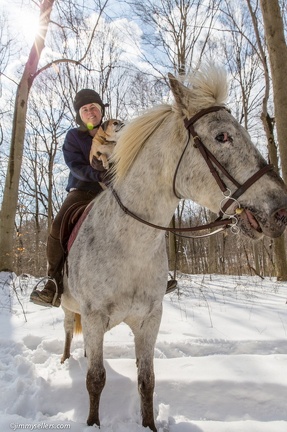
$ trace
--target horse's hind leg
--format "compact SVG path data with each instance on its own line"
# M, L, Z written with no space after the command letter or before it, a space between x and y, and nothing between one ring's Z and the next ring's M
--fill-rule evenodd
M65 342L63 355L61 359L61 363L64 363L66 359L70 358L70 352L71 344L73 336L74 326L75 313L69 310L62 306L63 309L65 314L64 320L65 338Z
M106 374L103 362L103 348L104 330L106 326L99 314L92 314L87 317L82 317L83 332L88 364L88 368L86 380L86 386L89 394L90 402L90 409L87 424L90 426L95 425L100 426L99 415L99 407L101 394L104 387L105 386Z
M135 337L135 344L138 373L138 385L141 401L142 423L143 427L149 427L153 432L157 431L154 420L153 399L154 388L155 382L153 362L154 354L154 348L159 328L162 313L161 308L156 311L153 311L153 315L146 317L139 328L133 329Z

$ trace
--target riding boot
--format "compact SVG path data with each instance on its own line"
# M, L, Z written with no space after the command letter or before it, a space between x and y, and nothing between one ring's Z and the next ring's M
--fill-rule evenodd
M60 240L55 238L51 235L49 235L47 243L48 277L46 277L47 281L43 289L44 290L38 290L36 286L30 296L30 300L34 303L45 306L52 306L59 307L61 303L60 299L63 292L63 274L64 256L64 252Z

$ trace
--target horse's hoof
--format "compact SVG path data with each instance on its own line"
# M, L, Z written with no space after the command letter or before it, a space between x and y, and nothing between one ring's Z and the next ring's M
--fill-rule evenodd
M63 356L61 359L61 364L63 364L66 360L70 358L70 356Z
M100 423L99 419L93 419L90 415L87 420L87 425L89 426L93 426L95 425L99 430L100 428Z

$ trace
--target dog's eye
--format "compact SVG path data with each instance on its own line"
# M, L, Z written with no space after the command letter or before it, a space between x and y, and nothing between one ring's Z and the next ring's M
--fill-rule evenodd
M215 139L219 142L223 143L228 142L233 142L233 138L226 132L221 132L223 133L218 134Z
M114 121L116 122L113 122L113 125L116 126L118 125L118 122Z

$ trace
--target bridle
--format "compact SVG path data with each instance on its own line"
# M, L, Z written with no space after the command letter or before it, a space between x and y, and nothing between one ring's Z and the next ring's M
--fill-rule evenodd
M199 231L205 229L209 229L221 226L222 228L211 233L195 237L206 237L214 234L228 227L233 229L233 232L237 232L237 221L236 214L228 214L225 212L232 203L237 203L237 208L241 208L237 200L246 190L265 174L273 169L272 164L267 164L253 175L246 181L242 184L236 181L209 150L205 146L197 134L194 127L194 123L203 116L209 113L218 111L223 109L228 110L223 106L214 106L202 110L189 119L185 118L184 124L188 132L188 136L187 141L177 165L173 179L173 191L176 197L182 199L176 192L176 178L182 160L190 142L190 136L192 136L194 147L198 149L203 157L223 194L223 198L220 205L219 217L214 221L210 223L194 227L178 228L166 227L154 224L141 218L124 206L115 190L112 187L112 192L121 209L128 215L140 222L151 227L173 233L177 235L178 232L186 232ZM218 170L222 172L237 188L232 194L220 176ZM224 215L229 218L224 219Z

